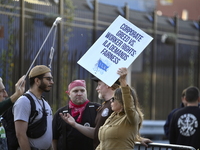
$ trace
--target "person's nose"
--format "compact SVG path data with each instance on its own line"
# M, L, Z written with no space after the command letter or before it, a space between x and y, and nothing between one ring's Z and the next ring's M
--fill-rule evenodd
M97 85L96 90L97 91L99 89Z
M77 94L79 95L82 95L82 92L80 91L79 90Z
M51 81L50 79L50 83L53 84L54 84L53 78Z

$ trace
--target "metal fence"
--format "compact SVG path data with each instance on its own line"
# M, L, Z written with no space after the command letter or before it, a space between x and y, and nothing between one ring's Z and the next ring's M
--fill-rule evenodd
M70 81L77 79L85 79L87 83L88 98L92 101L101 102L97 98L97 94L95 90L96 84L91 81L91 74L77 64L77 62L114 20L118 15L122 15L128 20L154 38L150 45L146 48L130 67L131 73L128 80L131 86L134 86L137 91L141 105L146 119L157 120L164 120L172 109L179 106L181 93L183 89L191 85L199 87L200 83L200 76L199 72L200 64L200 33L199 20L193 21L194 20L184 21L175 16L171 18L160 16L155 12L141 12L132 10L125 6L120 9L114 6L100 4L95 0L92 4L93 7L89 7L87 1L81 0L60 0L60 3L57 5L41 0L40 3L31 3L25 0L20 1L6 0L0 1L0 60L0 76L2 76L8 92L10 95L14 90L14 85L18 78L27 71L49 31L53 21L58 16L63 18L62 23L58 26L58 30L56 38L55 51L52 66L52 73L54 77L54 87L51 92L45 95L54 111L65 104L68 98L65 92ZM49 65L49 55L52 44L53 34L51 34L43 48L42 52L37 59L34 65L40 64ZM168 37L162 41L162 37Z
M148 148L141 144L142 143L136 142L136 144L134 148L134 150L196 150L194 147L181 145L173 144L155 143L149 143L148 146L149 146Z

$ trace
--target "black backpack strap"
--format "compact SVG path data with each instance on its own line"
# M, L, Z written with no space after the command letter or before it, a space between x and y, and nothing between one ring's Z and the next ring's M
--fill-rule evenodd
M22 94L27 97L30 101L31 107L31 111L29 119L29 123L30 125L38 114L38 111L36 111L36 106L34 101L31 95L27 93Z
M62 141L62 150L67 150L67 133L66 135L67 131L67 128L66 123L64 120L61 122L62 126L62 130L63 134ZM67 108L68 112L66 113L70 113L69 107L69 103L67 106ZM63 113L63 109L62 112L60 113ZM61 119L62 121L62 118Z

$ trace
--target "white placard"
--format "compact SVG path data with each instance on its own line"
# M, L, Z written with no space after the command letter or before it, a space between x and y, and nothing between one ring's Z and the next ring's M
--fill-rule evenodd
M106 30L90 48L81 58L77 63L87 70L95 76L105 83L110 86L112 86L115 81L119 78L117 71L120 67L124 67L128 68L131 64L140 54L145 48L152 40L153 38L137 27L127 20L121 16L119 15L113 22Z

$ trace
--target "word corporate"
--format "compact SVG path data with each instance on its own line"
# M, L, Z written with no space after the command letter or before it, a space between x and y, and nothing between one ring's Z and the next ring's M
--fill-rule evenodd
M144 36L143 36L133 29L124 23L125 24L121 24L123 25L119 28L128 34L130 36L135 39L139 42L141 42L141 41Z
M134 30L126 24L124 23L120 26L120 30L114 35L111 33L109 32L104 36L109 40L105 40L103 44L104 48L105 47L101 52L101 54L102 54L116 64L122 59L125 61L128 59L129 55L133 57L135 56L136 52L136 50L131 47L134 47L134 44L141 41L142 40L144 36L141 35L141 34Z

